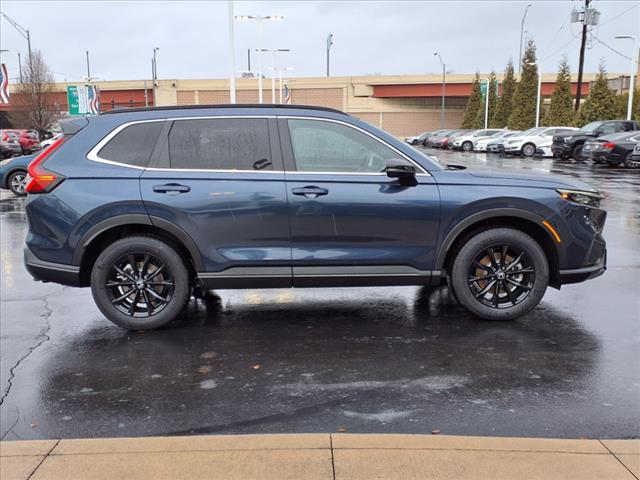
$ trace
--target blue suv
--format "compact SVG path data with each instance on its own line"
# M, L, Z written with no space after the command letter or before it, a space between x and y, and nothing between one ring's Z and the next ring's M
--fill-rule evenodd
M27 212L29 227L25 251L25 266L35 279L75 286L90 286L97 306L110 321L130 329L155 329L177 317L190 297L210 289L417 285L448 284L458 301L481 319L508 320L526 314L540 302L548 286L557 287L595 277L605 272L606 250L602 234L606 213L599 208L602 196L590 186L570 178L468 170L463 167L443 165L383 131L339 111L316 107L239 105L134 109L69 120L63 125L64 136L39 155L29 166Z

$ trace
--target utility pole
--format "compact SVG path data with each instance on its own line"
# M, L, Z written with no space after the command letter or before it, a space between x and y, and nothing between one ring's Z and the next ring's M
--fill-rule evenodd
M330 51L331 47L333 44L333 34L329 33L327 37L326 44L326 76L329 77L330 75Z
M20 83L23 83L23 78L21 61L21 57L20 52L17 53L18 57L19 71L19 75Z
M28 48L28 55L29 65L30 71L32 68L32 54L30 38L30 31L21 26L3 12L0 12L3 17L27 40Z
M519 76L521 72L522 56L522 49L524 30L524 25L528 9L531 7L531 4L528 4L525 9L521 22L520 46L519 50L518 65L518 74Z
M578 109L579 111L582 86L583 73L584 57L586 44L587 30L587 24L584 18L583 21L581 43L579 61L579 67L578 74L576 95L575 104L574 108L577 113ZM590 0L585 0L585 17L586 15L586 11L589 5Z
M90 71L90 65L89 56L89 52L90 51L86 50L86 60L87 74L87 78L89 82L91 78Z

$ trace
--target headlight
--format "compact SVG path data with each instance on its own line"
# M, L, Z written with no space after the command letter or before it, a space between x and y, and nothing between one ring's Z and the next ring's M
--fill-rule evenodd
M571 136L567 136L569 137L564 137L563 140L565 143L569 143L572 139L573 137Z
M564 199L571 202L598 208L600 205L600 201L605 197L598 192L582 191L571 190L557 189L557 193Z

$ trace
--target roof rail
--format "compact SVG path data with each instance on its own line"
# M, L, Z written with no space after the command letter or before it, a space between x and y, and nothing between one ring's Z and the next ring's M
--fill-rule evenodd
M326 107L303 105L260 104L211 104L207 105L196 105L174 106L139 107L137 108L125 108L103 112L100 115L111 114L152 111L177 110L206 109L219 108L272 108L317 110L348 115L346 113L336 109Z

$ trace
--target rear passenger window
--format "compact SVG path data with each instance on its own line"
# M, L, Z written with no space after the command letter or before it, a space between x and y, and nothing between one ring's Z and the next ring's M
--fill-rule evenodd
M158 121L156 122L147 122L134 124L126 127L118 133L98 152L98 156L102 159L142 167L146 167L152 154L165 121Z
M226 119L208 119L178 120L174 122L169 137L169 154L172 168L230 170L273 170L270 151L267 119L250 119L244 118Z

